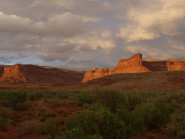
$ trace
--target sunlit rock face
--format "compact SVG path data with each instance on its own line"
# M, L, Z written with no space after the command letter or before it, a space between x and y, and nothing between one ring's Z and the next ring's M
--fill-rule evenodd
M16 64L18 65L14 65L9 67L5 67L2 75L0 80L5 82L14 83L26 83L27 81L25 75L24 77L25 70L26 70L24 66L22 65Z
M140 54L136 54L128 59L123 59L119 60L119 63L114 67L116 68L102 68L98 69L94 68L91 70L85 73L84 77L82 81L83 83L93 79L102 78L102 77L117 73L140 73L144 72L161 71L172 71L181 70L185 70L185 59L175 60L176 59L158 60L149 60L143 61L142 58L142 54L138 53Z
M86 73L84 76L84 80L83 78L82 82L86 82L90 80L97 79L95 78L99 78L109 75L111 75L114 71L116 69L112 68L100 68L98 69L94 68L89 71L87 72Z
M167 61L168 72L169 71L181 70L185 70L185 60L180 61L182 60L177 60L175 61Z
M49 67L42 67L35 65L25 65L15 64L17 65L9 66L0 66L0 83L1 85L5 85L10 84L8 85L17 84L71 84L80 83L83 77L83 73L71 71L69 70L65 70Z
M120 62L116 65L114 73L138 73L145 72L149 72L150 70L143 66L142 56L141 54L137 54L128 59L122 59L118 61Z

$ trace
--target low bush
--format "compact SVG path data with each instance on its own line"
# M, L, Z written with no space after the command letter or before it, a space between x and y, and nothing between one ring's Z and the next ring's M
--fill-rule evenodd
M2 131L6 131L7 129L7 125L6 127L7 121L7 119L0 117L0 130Z
M161 104L162 105L150 104L142 104L140 105L139 105L135 108L134 113L135 117L137 117L137 121L140 121L140 124L145 126L144 127L148 130L152 130L158 128L165 123L168 119L170 112L168 106L163 105Z
M53 107L60 106L65 103L62 101L64 100L57 98L54 98L50 99L44 99L44 102L48 105Z
M70 118L66 121L66 125L68 129L72 132L79 129L83 131L85 134L92 135L100 135L104 138L106 139L123 138L121 139L127 138L131 136L131 134L128 134L128 128L125 123L124 121L119 120L118 116L110 111L108 108L102 106L101 104L97 103L96 103L88 109L80 112L75 115L75 116Z
M78 94L77 98L78 102L78 106L83 106L83 104L91 104L95 101L94 100L91 94L87 92L83 92L79 94Z
M134 110L136 105L141 104L142 100L141 101L141 97L140 97L136 94L128 94L127 97L127 106L126 104L127 109L131 111Z
M167 95L167 99L166 97L167 102L169 102L169 103L175 100L178 104L183 103L185 102L185 92L181 91L177 92L171 92Z
M173 121L172 119L172 123L170 123L167 127L167 134L169 134L171 136L176 136L180 137L185 138L185 108L181 108L181 109L174 113L172 117Z
M43 128L43 133L46 135L52 135L50 136L54 137L60 134L60 121L58 119L52 118L47 120L46 121Z
M56 97L60 92L57 90L47 90L43 92L44 94L44 98L56 98Z
M4 107L0 107L0 117L7 119L12 119L14 116L14 111L10 108Z
M29 100L39 100L44 97L44 96L43 92L39 91L33 91L28 93L27 92Z
M18 129L18 131L24 134L25 135L40 134L42 134L43 123L41 123L41 122L37 120L32 120L34 121L26 121L22 122Z
M17 106L18 105L26 101L27 97L27 94L25 92L17 91L9 91L5 93L2 97L2 98L1 102L4 106L11 107L16 110Z
M145 129L143 124L139 121L138 121L137 117L130 112L126 109L125 108L121 108L117 110L116 115L118 116L119 120L123 121L125 124L125 125L127 128L126 132L128 133L125 133L129 136L134 136L137 132L141 133L140 132L144 132L143 130ZM141 130L142 128L142 131Z
M119 91L111 89L104 89L106 90L102 89L104 90L95 90L94 95L94 97L96 101L101 103L106 107L107 107L112 111L110 112L116 113L117 109L119 109L121 107L125 107L126 103L126 97Z
M79 128L75 129L74 129L66 131L64 135L54 139L78 139L76 138L81 139L103 139L101 135L96 135L98 134L92 135L87 134L81 129L77 129Z

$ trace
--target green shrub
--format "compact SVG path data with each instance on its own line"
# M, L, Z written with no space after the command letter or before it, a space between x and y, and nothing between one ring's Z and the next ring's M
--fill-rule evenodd
M18 127L18 131L24 134L25 135L40 134L42 133L43 123L39 122L41 121L35 120L33 121L26 121L22 122L19 128Z
M164 124L168 119L169 114L168 109L168 107L162 106L162 105L158 107L157 105L153 104L142 104L138 106L137 106L134 111L134 114L137 119L137 121L140 121L140 124L143 125L144 125L144 127L148 130L156 129L157 128Z
M50 135L46 136L46 139L52 139L54 138Z
M63 136L56 139L103 139L102 136L95 134L96 135L92 135L86 134L82 129L76 128L78 129L67 130Z
M166 100L168 101L166 102L170 102L169 103L175 100L178 104L183 103L185 102L185 92L180 92L182 91L178 92L173 92L169 93Z
M94 102L93 98L91 94L87 92L84 92L80 94L77 96L78 101L78 105L81 106L83 106L83 104L87 104L85 103L92 104Z
M60 121L57 119L53 118L48 120L45 122L45 124L43 128L43 132L45 135L49 135L53 136L53 137L58 135L60 132L60 128L59 130L60 125Z
M137 96L139 95L133 94L131 94L127 96L127 105L126 105L128 110L134 110L136 105L140 104L142 102L141 97Z
M28 93L28 98L31 100L38 100L42 98L43 98L44 95L43 92L39 91L33 91Z
M126 105L126 97L119 91L111 89L104 89L100 90L95 90L94 94L95 100L101 103L105 106L109 108L112 111L110 112L116 113L116 110L120 108L118 107L122 107Z
M6 131L7 129L6 125L7 123L7 119L0 117L0 130L2 131Z
M27 94L25 92L17 91L8 91L10 92L6 92L2 98L1 102L4 106L13 107L11 108L16 109L17 105L19 105L21 103L25 102L27 98Z
M137 121L137 118L130 112L126 109L125 108L121 108L117 110L116 115L118 116L119 120L124 121L126 128L127 126L126 134L129 136L127 137L132 136L133 136L139 131L141 131L141 129L144 129L144 125L141 124L140 121Z
M44 94L44 98L54 98L58 95L56 94L59 94L59 91L57 90L48 90L43 92Z
M102 106L101 104L97 103L86 110L84 110L78 113L73 117L68 118L66 122L66 125L69 130L73 130L71 132L74 130L80 129L81 130L86 134L93 135L100 135L104 138L106 139L123 138L121 139L127 138L131 136L131 134L128 134L128 128L130 127L127 127L124 121L119 120L118 116L110 111L108 108Z
M172 123L169 124L167 128L167 133L172 136L176 136L180 137L185 138L185 108L183 108L179 110L175 113L173 115L172 119Z
M0 107L0 117L7 119L12 119L14 116L14 111L10 108L4 107Z
M14 110L19 111L23 111L27 110L30 106L29 104L21 103L17 103L14 109Z
M44 103L48 103L46 104L53 107L60 106L65 103L61 100L63 99L55 98L51 98L53 99L47 99L43 100L46 102Z
M62 139L78 139L76 138L81 139L86 139L86 135L84 131L80 129L76 128L76 129L69 130L65 132L65 133L62 137Z

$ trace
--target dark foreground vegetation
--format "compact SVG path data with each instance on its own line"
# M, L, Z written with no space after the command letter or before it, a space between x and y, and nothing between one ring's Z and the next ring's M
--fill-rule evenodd
M116 90L108 90L97 89L93 90L81 90L71 91L67 90L35 91L0 91L0 138L2 133L5 133L12 129L15 133L15 136L22 137L33 135L38 135L39 138L54 139L126 139L144 135L148 132L159 133L169 136L185 138L185 91L145 92L138 91L130 92L124 92Z

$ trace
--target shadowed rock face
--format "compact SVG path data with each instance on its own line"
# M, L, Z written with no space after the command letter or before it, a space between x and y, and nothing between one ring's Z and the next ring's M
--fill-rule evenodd
M4 68L2 67L0 67L0 77L1 77L4 71Z
M0 83L1 85L12 84L71 84L80 83L83 77L83 73L66 70L58 69L56 68L42 67L34 65L23 65L17 64L17 65L0 67Z
M105 68L95 69L95 68L85 73L84 78L82 81L83 83L88 81L91 80L103 77L109 75L117 73L139 73L157 71L172 71L181 70L185 70L185 61L184 59L180 60L171 59L165 60L152 60L144 61L142 60L142 56L140 53L133 56L128 59L123 59L119 60L119 62L116 66L115 68Z

